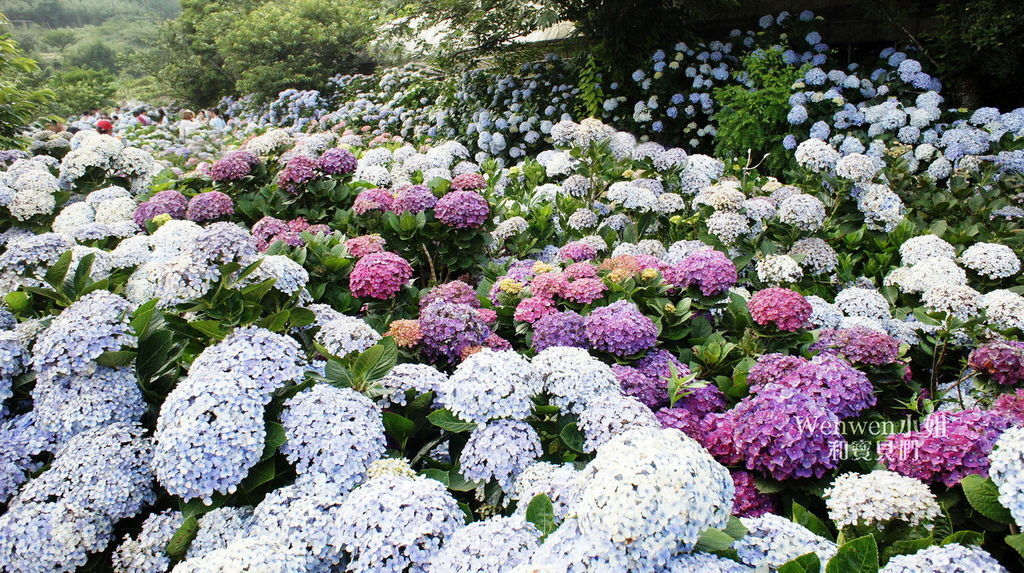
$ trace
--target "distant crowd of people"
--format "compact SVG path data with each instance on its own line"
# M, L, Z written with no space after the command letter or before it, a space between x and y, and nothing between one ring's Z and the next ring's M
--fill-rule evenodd
M83 130L95 130L100 133L110 135L136 126L165 125L173 124L176 120L179 137L185 138L202 126L217 130L226 130L227 124L220 111L214 108L202 110L197 114L191 110L185 109L175 114L162 107L138 107L136 108L118 108L109 113L99 109L87 110L66 125L60 122L50 126L50 130L56 132L67 131L74 133Z

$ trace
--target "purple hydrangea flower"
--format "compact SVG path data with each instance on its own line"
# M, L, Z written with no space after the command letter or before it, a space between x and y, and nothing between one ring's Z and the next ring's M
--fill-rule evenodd
M454 364L460 360L463 352L466 348L482 345L490 334L490 330L481 319L475 309L469 305L440 301L436 301L421 312L419 324L422 335L421 344L424 353L431 361L443 361Z
M357 169L358 161L352 153L345 149L341 148L332 148L325 151L319 158L316 163L320 170L327 175L341 175L353 173Z
M586 335L584 318L576 312L569 310L568 311L551 313L540 318L533 323L533 329L532 346L535 351L540 352L548 348L559 346L585 348L589 346Z
M365 190L359 193L354 202L353 207L354 212L358 215L362 215L374 211L378 211L385 212L393 210L394 198L388 190L380 188L374 188Z
M434 207L438 201L437 197L426 186L420 185L411 185L399 188L394 199L394 204L393 209L397 212L408 212L413 214L425 211Z
M199 222L213 220L228 216L234 213L234 205L232 199L227 195L218 191L208 191L195 196L189 201L186 213L186 217L190 220Z
M841 419L853 417L876 403L877 399L873 392L873 387L867 376L854 368L844 359L835 355L825 354L816 357L793 370L778 380L766 386L752 388L752 392L759 392L781 386L793 389L817 400Z
M631 356L653 347L657 341L657 328L651 319L640 312L636 305L627 301L621 300L606 306L595 309L585 320L587 337L594 349L612 354L620 357Z
M957 412L938 411L931 414L925 419L920 430L890 435L879 447L880 458L887 468L903 475L916 478L926 482L940 482L951 488L968 475L987 476L989 467L988 455L997 439L1011 424L1011 420L998 412L970 409Z
M897 362L899 355L899 342L890 335L870 328L859 326L845 329L825 329L820 332L819 339L811 348L813 350L838 353L854 363L877 365L891 364Z
M597 255L596 249L590 244L580 241L574 241L563 246L559 251L559 255L562 259L579 262L580 261L588 261L594 259Z
M692 373L687 366L683 364L666 350L658 349L649 352L632 366L616 365L612 367L620 383L623 392L636 398L653 410L667 404L669 399L668 392L668 381L671 376L671 367L674 367L677 376L682 377L688 376Z
M749 370L747 380L752 392L756 392L758 388L773 383L777 382L790 373L809 361L802 357L785 355L778 353L770 353L759 356L755 365Z
M1001 384L1014 385L1024 380L1024 342L1005 340L1000 340L983 344L970 353L969 362L970 366L978 371L987 373L993 380Z
M454 191L447 194L437 201L434 208L435 217L444 224L457 229L473 228L482 226L490 214L488 201L481 195L473 191Z
M217 182L230 181L236 181L245 178L251 174L252 167L256 166L259 162L259 158L253 152L242 150L237 150L226 154L212 165L209 172L212 180Z
M814 477L819 478L835 467L845 444L844 439L838 430L838 418L814 399L789 388L776 386L742 400L731 410L721 414L709 414L705 423L707 447L716 458L727 465L741 465L747 469L766 474L777 480Z
M302 187L317 178L317 162L309 157L303 156L297 156L289 160L285 168L280 171L278 175L277 182L278 186L290 193L297 194Z
M742 470L731 470L735 491L733 514L738 517L758 517L767 513L777 513L779 509L779 501L777 496L760 492L757 488L752 473Z
M480 173L465 173L456 176L451 181L451 189L458 191L473 191L486 188L488 183Z
M441 284L434 287L421 297L419 305L422 310L437 300L453 303L465 304L476 308L480 306L475 290L471 286L464 282L456 280Z
M714 296L725 292L735 284L738 278L737 270L734 264L725 254L713 249L701 249L689 255L677 264L670 266L664 270L664 277L666 281L680 288L686 288L691 285L697 285L704 296Z

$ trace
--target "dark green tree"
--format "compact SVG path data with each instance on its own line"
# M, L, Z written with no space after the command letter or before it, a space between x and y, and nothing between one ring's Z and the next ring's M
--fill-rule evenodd
M0 148L16 147L20 144L19 134L36 119L43 106L51 99L52 95L48 90L26 88L20 80L37 71L37 66L34 61L25 57L14 39L6 30L9 25L7 18L0 12Z

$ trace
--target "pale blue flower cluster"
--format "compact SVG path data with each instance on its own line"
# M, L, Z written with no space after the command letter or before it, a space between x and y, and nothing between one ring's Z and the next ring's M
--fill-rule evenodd
M502 489L506 491L510 490L515 479L525 468L542 455L542 447L538 434L530 424L521 421L504 419L490 422L473 430L461 454L460 463L462 474L470 480L487 480L494 478Z
M151 515L143 522L141 529L136 537L126 537L113 553L112 564L115 573L164 573L170 568L171 560L165 549L172 537L181 526L184 520L181 512L174 510L165 510Z
M498 516L473 523L456 531L445 543L441 550L436 554L427 570L431 573L470 573L507 571L526 561L537 548L540 533L534 525L517 516L507 517Z
M532 407L531 398L542 391L543 381L534 366L522 355L512 351L493 351L485 348L469 357L458 366L443 391L440 401L460 419L482 424L495 419L503 418L522 419L530 414Z

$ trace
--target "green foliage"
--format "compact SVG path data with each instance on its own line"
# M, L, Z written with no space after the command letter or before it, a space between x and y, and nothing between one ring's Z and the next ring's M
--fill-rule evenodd
M106 72L83 68L70 68L56 73L47 81L55 96L49 111L57 115L66 117L88 109L108 107L114 103L113 99L116 89L113 76Z
M4 30L8 24L6 17L0 12L0 144L3 148L18 147L18 134L36 118L37 113L52 95L49 91L26 88L20 84L20 79L37 70L37 63L25 57L14 38Z
M601 85L601 73L597 58L591 53L585 57L579 71L579 78L577 84L580 90L580 98L583 110L587 117L600 117L602 111L601 107L605 97Z
M792 85L803 73L803 69L784 64L781 50L775 49L752 54L743 59L743 65L747 78L746 86L730 85L714 90L714 98L721 104L721 109L716 115L718 127L715 153L717 157L738 159L741 164L746 158L752 166L764 162L769 172L782 173L792 160L789 153L784 153L781 143L789 127L786 120L789 109L788 100Z
M94 41L87 44L77 46L68 54L63 63L72 67L78 67L85 68L112 73L118 70L117 61L117 54L112 48L102 41Z

